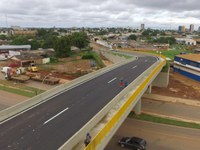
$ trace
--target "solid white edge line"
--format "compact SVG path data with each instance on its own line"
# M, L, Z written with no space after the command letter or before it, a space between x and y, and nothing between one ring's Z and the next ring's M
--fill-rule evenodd
M57 114L48 120L43 123L45 125L46 124L58 116L63 113L70 108L68 108L67 106L67 108Z
M117 77L114 78L107 83L110 83L118 78L115 78Z

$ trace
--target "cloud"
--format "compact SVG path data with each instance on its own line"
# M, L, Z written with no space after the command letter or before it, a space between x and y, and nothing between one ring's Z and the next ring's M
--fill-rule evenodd
M32 26L40 27L41 26L49 27L56 26L60 27L83 26L97 27L102 26L126 26L139 26L140 23L150 24L153 25L153 23L160 24L166 23L183 24L188 24L193 22L196 24L200 24L200 13L197 0L150 0L152 1L144 0L100 0L57 0L59 1L51 0L0 0L0 11L1 17L0 26L5 26L6 15L7 17L7 21L9 25Z

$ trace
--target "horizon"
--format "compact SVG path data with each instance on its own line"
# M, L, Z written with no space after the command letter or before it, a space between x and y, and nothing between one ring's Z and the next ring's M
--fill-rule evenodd
M100 1L94 0L70 0L66 1L62 0L58 1L48 0L32 0L28 1L22 0L15 0L14 2L10 0L2 0L0 3L0 27L8 27L12 25L23 27L60 27L64 28L75 27L92 27L90 28L99 27L133 27L140 28L140 24L144 23L147 29L149 27L176 29L181 25L189 26L189 24L194 24L196 30L200 25L200 12L197 3L199 2L196 0L191 1L185 0L176 0L178 1L166 0L162 1L156 0L147 1L143 0L134 0L136 1L126 0L122 1L116 0L104 0Z

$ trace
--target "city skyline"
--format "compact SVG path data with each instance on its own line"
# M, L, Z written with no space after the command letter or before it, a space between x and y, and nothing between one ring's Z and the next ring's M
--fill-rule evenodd
M13 25L25 27L84 27L135 27L139 28L142 23L144 23L146 28L150 27L161 28L176 29L180 25L185 25L188 29L190 24L194 24L196 31L200 25L200 15L197 3L197 0L179 0L175 1L169 0L162 1L156 0L147 1L143 0L134 0L136 1L126 0L122 1L116 0L104 0L100 1L94 0L69 0L67 1L61 0L57 2L52 0L41 1L37 0L32 0L28 1L22 0L17 0L13 1L9 0L2 0L0 3L0 27L9 27Z

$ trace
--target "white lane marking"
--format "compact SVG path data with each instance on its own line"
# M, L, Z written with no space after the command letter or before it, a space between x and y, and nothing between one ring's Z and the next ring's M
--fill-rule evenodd
M137 65L133 67L131 68L133 69L137 67Z
M63 113L70 108L68 108L68 107L62 111L51 118L43 123L44 124L45 124L52 120L58 116Z
M110 83L117 79L116 77L114 78L107 83Z
M146 63L148 60L145 60Z

